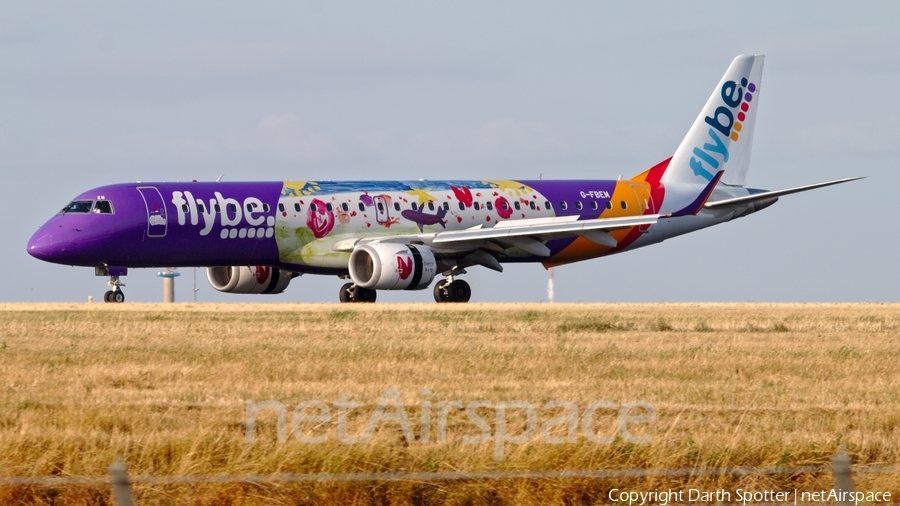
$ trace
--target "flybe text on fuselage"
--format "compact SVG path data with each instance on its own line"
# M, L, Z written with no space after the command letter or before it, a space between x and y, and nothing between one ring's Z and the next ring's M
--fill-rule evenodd
M275 216L265 216L268 212L263 202L255 197L247 197L241 203L237 199L225 197L219 192L214 192L215 198L211 198L206 202L200 198L195 198L190 191L173 191L171 202L176 207L178 224L184 226L189 222L193 226L203 225L198 234L204 236L208 235L218 220L221 227L220 238L227 238L262 237L271 238L274 234Z
M741 78L740 85L733 81L726 81L721 88L721 97L723 105L718 106L711 116L706 116L705 121L710 127L708 131L710 142L703 143L702 147L694 147L689 163L695 175L710 181L721 165L729 161L729 147L732 142L737 142L749 109L749 105L757 88L754 83L749 83L747 78Z

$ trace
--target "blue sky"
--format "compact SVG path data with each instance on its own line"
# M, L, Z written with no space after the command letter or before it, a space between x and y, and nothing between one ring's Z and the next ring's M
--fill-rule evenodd
M6 2L0 20L0 156L9 200L0 210L5 238L0 251L8 267L0 301L78 301L101 297L107 286L92 270L41 263L25 254L25 243L35 229L77 193L102 184L140 180L248 180L474 178L611 178L634 175L672 154L735 54L766 53L749 186L776 189L850 176L869 176L866 180L787 197L759 214L633 252L558 268L555 272L557 301L898 301L900 229L889 215L900 186L900 107L893 96L900 87L900 4L891 1L860 4L760 2L738 4L705 2L539 3L509 2L384 3L352 2L318 5L291 3L156 2L151 4ZM501 274L473 267L468 276L476 301L538 301L546 299L547 273L538 265L516 265ZM333 277L301 276L282 296L235 296L212 291L201 272L198 277L199 301L334 301L341 282ZM161 301L161 282L152 270L135 270L125 279L129 301ZM431 301L431 293L380 293L380 301ZM190 300L190 269L177 281L179 300Z

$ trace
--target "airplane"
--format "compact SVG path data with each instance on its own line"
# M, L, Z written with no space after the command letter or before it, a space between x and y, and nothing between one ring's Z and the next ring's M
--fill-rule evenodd
M759 103L764 55L740 55L734 59L673 156L629 179L601 180L479 180L208 182L125 183L100 187L81 193L41 227L27 243L27 253L38 259L64 265L94 267L96 276L109 277L105 302L124 302L121 279L130 268L173 267L207 267L207 277L214 289L228 293L278 294L296 277L305 274L335 275L347 282L339 290L340 302L375 302L378 290L425 290L438 278L432 290L436 303L469 302L472 287L460 277L470 267L481 266L502 272L504 263L539 262L546 268L633 250L751 214L772 205L782 196L859 179L848 178L774 191L746 187L755 121Z

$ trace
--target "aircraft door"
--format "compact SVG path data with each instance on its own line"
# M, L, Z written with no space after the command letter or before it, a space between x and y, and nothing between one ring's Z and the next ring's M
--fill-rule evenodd
M376 221L379 223L386 223L390 220L387 200L382 196L376 196L372 198L376 208Z
M632 184L631 187L635 194L641 214L657 214L657 211L648 187L641 184ZM638 230L643 233L649 232L650 228L650 225L638 225Z
M148 224L147 237L165 237L167 230L167 217L165 204L161 194L157 187L136 187L143 198L147 212Z

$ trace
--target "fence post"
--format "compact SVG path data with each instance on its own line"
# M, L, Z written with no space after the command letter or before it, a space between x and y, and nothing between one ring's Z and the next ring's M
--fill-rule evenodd
M112 485L114 498L116 506L134 506L130 486L126 465L121 457L117 457L113 464L109 466L110 481Z
M832 459L832 467L835 485L839 493L838 504L845 506L854 505L854 501L846 497L844 493L854 491L852 476L851 460L842 446L840 450Z

